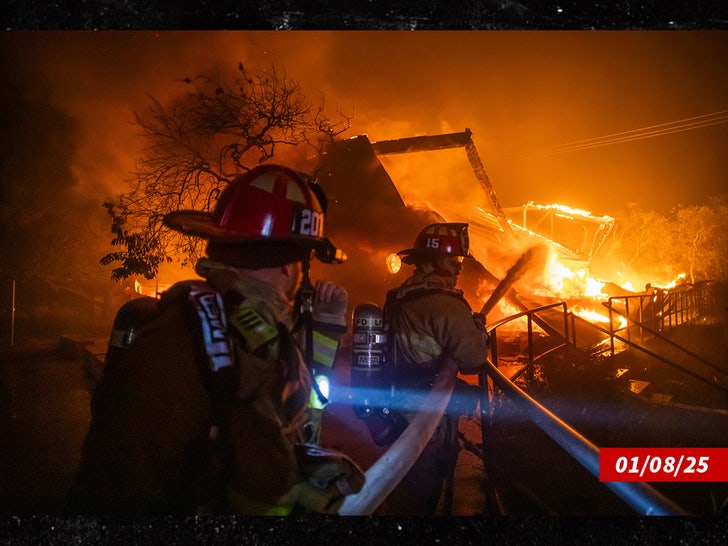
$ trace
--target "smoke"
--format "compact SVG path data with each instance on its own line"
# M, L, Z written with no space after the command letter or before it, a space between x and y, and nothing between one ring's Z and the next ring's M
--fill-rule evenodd
M139 151L131 111L143 109L150 94L163 101L183 88L180 79L217 71L223 76L233 72L239 60L257 70L274 64L303 85L306 95L355 116L350 136L366 133L372 141L470 129L504 206L517 206L526 201L560 202L599 214L611 214L629 199L666 210L681 201L694 201L723 187L718 168L725 173L725 125L649 140L560 155L539 154L551 147L724 109L728 71L723 62L728 45L719 33L630 33L376 32L269 32L126 31L122 32L6 32L0 40L9 81L19 78L37 93L44 93L79 123L81 140L73 161L81 189L101 194L122 189Z
M369 31L343 32L306 31L284 32L113 31L109 32L9 32L0 36L5 94L12 88L54 106L72 122L75 142L66 157L69 185L92 204L128 189L128 180L142 151L132 113L146 108L152 95L163 102L186 89L181 79L216 72L223 78L233 75L239 61L254 71L275 66L300 83L311 100L353 116L349 137L366 134L371 141L472 130L474 141L503 207L519 206L526 202L561 203L598 214L612 214L630 200L663 212L682 202L698 202L722 190L728 159L724 152L728 138L725 124L644 140L558 154L549 153L554 147L723 110L728 92L727 42L720 33L702 32L687 33L393 32ZM446 219L451 212L483 203L483 194L461 150L382 158L408 205L436 211ZM481 239L474 237L473 254L499 278L528 245L487 231ZM58 119L46 118L47 132L69 132ZM48 161L45 151L30 143L25 148L34 150L38 162ZM400 239L413 240L415 233L400 233L391 250L399 250ZM371 214L384 219L389 214L371 205ZM342 193L336 197L344 202L351 197ZM387 229L386 221L371 228ZM336 241L334 226L328 234Z

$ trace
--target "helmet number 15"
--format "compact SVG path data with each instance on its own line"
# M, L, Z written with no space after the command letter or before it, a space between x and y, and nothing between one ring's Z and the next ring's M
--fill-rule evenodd
M428 237L426 240L426 248L438 249L440 245L440 239L438 238L434 238Z
M299 232L300 234L314 237L319 237L323 235L324 217L323 213L306 209L302 209L300 215Z

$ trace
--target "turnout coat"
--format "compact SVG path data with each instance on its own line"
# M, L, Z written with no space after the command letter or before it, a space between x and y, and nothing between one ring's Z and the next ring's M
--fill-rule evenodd
M456 362L460 374L474 374L481 370L487 357L489 342L482 317L472 311L460 290L454 288L454 278L416 270L400 287L389 292L384 310L385 321L391 329L387 334L393 338L390 350L393 357L395 396L399 401L401 414L409 421L413 418L439 372L445 356ZM446 412L420 456L380 509L381 515L435 515L445 480L454 472L459 449L458 438L458 420L460 415L472 413L476 407L466 400L477 400L471 392L473 388L458 379Z
M93 393L91 424L85 440L80 467L68 501L71 513L120 514L188 514L195 513L288 514L304 495L300 483L305 482L295 448L305 443L303 428L308 419L311 376L290 333L292 315L289 303L269 286L251 278L234 280L233 287L260 316L278 328L278 336L255 354L242 349L237 341L230 344L230 356L237 365L238 376L224 376L226 392L219 404L211 393L216 387L210 371L219 355L210 355L210 331L201 327L200 307L190 303L194 290L210 290L210 286L178 283L163 295L154 318L133 333L133 339L120 350L123 357L108 358L103 377ZM110 346L109 357L114 356L114 347Z

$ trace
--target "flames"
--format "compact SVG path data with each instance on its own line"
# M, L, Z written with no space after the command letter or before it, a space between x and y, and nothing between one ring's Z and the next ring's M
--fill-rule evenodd
M572 269L560 261L556 252L551 251L542 273L541 286L534 292L541 295L553 297L567 302L572 313L589 321L606 325L609 321L609 314L602 303L611 296L604 291L607 284L590 276L587 267ZM686 274L682 273L670 282L663 284L650 284L647 289L668 290L686 281ZM613 327L616 331L625 328L628 324L628 320L622 316L612 314ZM621 278L619 283L613 283L626 291L637 294L634 289L631 281L625 279L617 272L616 276Z
M570 312L591 322L603 325L609 324L609 315L603 304L610 296L605 290L607 283L594 278L589 273L588 266L570 267L561 260L555 250L550 249L542 270L534 285L525 289L533 294L566 301ZM624 317L613 315L613 328L618 329L626 327L627 321ZM631 284L627 281L623 281L618 285L631 292Z
M685 282L687 275L684 273L680 273L674 280L670 282L665 285L652 285L654 288L667 290L675 287L680 284Z
M560 262L555 252L551 252L544 271L544 285L551 295L555 295L561 300L576 302L569 306L569 310L574 314L594 323L605 325L609 323L609 315L602 303L610 297L604 290L606 283L598 280L590 276L587 268L579 268L575 271ZM612 315L613 322L612 326L617 330L627 327L627 320L624 316ZM626 290L631 290L631 283L624 280L620 286Z
M551 251L543 273L543 283L546 293L542 295L552 295L557 294L561 299L602 298L607 298L607 294L603 293L603 289L606 283L597 280L589 276L587 268L580 268L574 271L559 261L556 253Z

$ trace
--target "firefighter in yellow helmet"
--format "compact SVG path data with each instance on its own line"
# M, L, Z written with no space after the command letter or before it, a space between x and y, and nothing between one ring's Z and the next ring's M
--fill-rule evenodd
M456 362L460 373L475 374L483 368L489 345L483 317L473 311L456 284L463 260L469 257L468 225L464 223L437 223L425 227L418 235L413 248L398 252L402 262L416 267L401 286L389 292L384 308L385 322L388 326L389 367L393 369L394 393L402 393L403 398L397 402L401 415L409 422L419 409L417 404L431 388L445 356ZM419 458L384 503L381 513L403 515L435 515L445 481L456 464L458 451L458 417L475 411L477 395L460 380L445 414Z
M328 399L316 380L318 371L332 365L340 336L346 332L347 293L341 286L325 281L309 282L308 265L313 255L325 263L343 262L344 256L324 234L326 199L320 187L303 174L279 165L262 165L234 179L221 194L212 213L186 210L169 213L163 223L172 229L208 240L207 257L200 259L195 268L204 281L180 281L163 294L152 316L134 325L135 306L120 310L112 332L104 375L93 395L91 425L85 441L81 465L71 493L69 510L76 513L166 514L227 513L254 515L281 515L304 512L334 513L345 495L360 490L364 476L358 466L341 453L318 446L320 408Z

